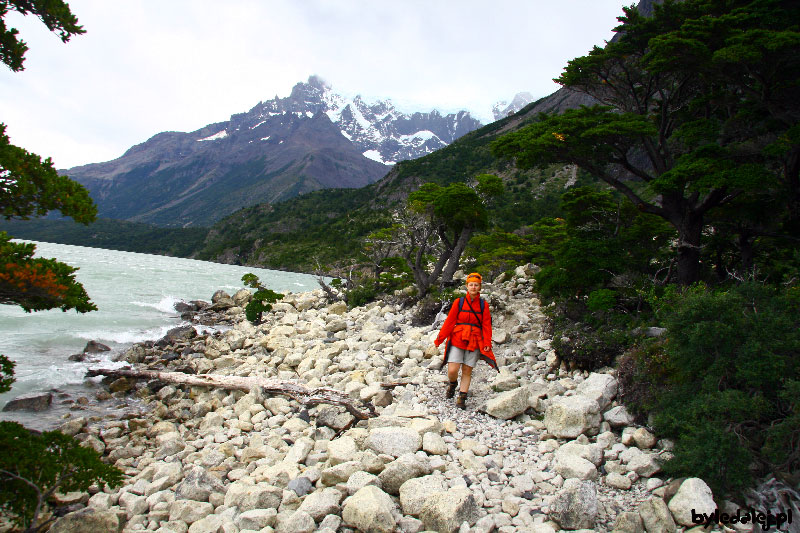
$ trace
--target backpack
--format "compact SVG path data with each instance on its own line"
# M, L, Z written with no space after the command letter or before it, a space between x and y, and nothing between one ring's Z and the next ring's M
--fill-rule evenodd
M475 315L478 320L478 324L482 326L482 318L485 305L485 302L483 298L479 298L479 305L480 311L476 312L469 304L467 311ZM457 300L458 302L458 308L459 312L464 311L465 297L461 297ZM456 323L459 324L467 324L465 323ZM452 310L452 303L451 308ZM468 324L471 325L475 324Z

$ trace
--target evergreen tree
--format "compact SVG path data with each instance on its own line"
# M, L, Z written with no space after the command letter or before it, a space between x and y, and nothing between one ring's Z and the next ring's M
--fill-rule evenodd
M528 167L557 162L573 162L621 192L642 211L662 217L677 229L677 280L684 285L700 279L700 260L703 234L710 214L722 215L721 206L743 206L732 213L741 223L737 226L718 225L728 231L747 232L739 242L747 247L757 235L768 233L790 241L800 214L800 124L800 102L796 97L800 75L800 57L796 52L800 43L800 8L796 2L773 0L689 0L682 2L668 0L654 8L653 17L644 17L634 8L626 8L615 38L604 48L595 47L588 55L571 61L557 83L594 97L601 105L570 110L561 115L540 115L539 121L498 140L494 145L496 155L516 158L519 166Z
M65 176L59 176L49 158L43 161L40 157L12 144L5 132L6 126L0 123L0 216L6 219L26 219L56 210L80 223L87 224L95 220L97 209L84 187ZM0 232L0 304L14 304L22 306L26 311L60 308L85 312L96 309L83 288L72 275L76 269L54 260L33 258L34 248L31 244L13 243L5 232ZM36 16L65 43L71 36L85 33L66 3L60 0L37 2L29 0L0 1L0 60L14 72L23 71L24 55L28 48L25 42L18 38L18 30L7 26L5 18L9 11Z

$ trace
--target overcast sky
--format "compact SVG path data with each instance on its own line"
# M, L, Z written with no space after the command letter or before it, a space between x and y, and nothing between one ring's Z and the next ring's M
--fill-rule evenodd
M227 120L231 114L247 111L261 100L288 96L293 85L316 73L343 96L361 95L368 101L390 98L401 111L468 110L485 123L491 121L491 105L525 90L540 98L559 88L553 81L569 60L610 39L623 5L634 3L617 0L477 0L125 0L69 0L70 6L87 32L64 44L35 18L9 14L7 21L29 45L24 72L14 73L0 64L0 117L13 143L43 156L51 156L57 169L114 159L130 147L162 131L193 131L209 123Z

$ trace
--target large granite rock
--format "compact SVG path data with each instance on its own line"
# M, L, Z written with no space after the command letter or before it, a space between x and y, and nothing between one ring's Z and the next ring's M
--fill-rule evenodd
M428 475L422 477L411 479L402 484L399 490L400 501L404 515L418 516L421 512L424 505L428 498L433 495L442 492L446 490L442 476Z
M486 412L490 415L500 419L507 420L524 413L529 408L529 390L525 387L518 387L518 388L503 392L488 401L486 405Z
M297 510L286 518L283 513L279 514L276 525L274 529L275 533L313 533L316 529L316 525L314 520L306 511Z
M466 521L471 525L477 521L479 514L479 508L471 491L464 487L456 487L444 492L434 494L427 499L420 513L420 517L426 530L451 533L458 530L462 523Z
M640 514L637 512L623 512L618 514L614 524L613 533L643 533L645 532L642 520Z
M563 529L590 529L594 528L598 513L598 503L596 485L591 481L584 481L577 479L567 479L551 504L549 517L559 523Z
M55 533L86 533L111 532L119 531L120 527L120 518L117 512L106 510L98 510L91 507L88 507L66 515L55 521L48 531Z
M645 530L649 533L674 533L677 528L672 515L667 505L664 500L658 497L653 497L639 505L639 511Z
M88 353L92 354L110 351L112 349L106 345L94 340L87 341L87 343L82 353Z
M418 477L425 475L430 474L431 470L429 463L422 459L411 453L407 453L387 465L378 476L383 490L393 495L398 495L401 486L409 480Z
M611 374L592 373L584 381L579 384L575 394L596 400L601 412L609 405L616 395L618 390L618 382Z
M299 507L297 511L303 511L309 514L317 523L329 514L339 514L341 510L340 503L342 494L339 490L332 488L327 488L308 494Z
M630 426L634 421L634 416L629 413L623 404L610 409L603 414L603 419L609 423L614 428Z
M224 494L226 491L224 485L215 477L211 475L203 467L194 467L186 473L182 482L176 487L175 494L176 499L182 499L203 502L209 501L209 496L215 492Z
M383 427L371 430L365 442L365 446L378 454L385 454L397 457L407 453L414 453L422 448L422 438L418 431L407 427Z
M179 520L187 524L191 524L213 513L214 508L212 504L205 502L199 502L188 500L176 500L169 505L169 520Z
M193 326L189 325L180 326L170 329L158 342L162 344L170 344L177 342L187 341L197 336L197 333Z
M283 494L281 489L277 487L269 485L255 485L242 481L237 481L228 485L228 489L225 494L224 503L227 506L234 506L238 507L239 511L245 511L259 509L273 508L277 509L281 502Z
M712 514L717 507L714 501L712 491L702 479L698 478L687 478L680 486L678 490L669 502L668 507L675 521L679 524L685 526L693 526L692 510L699 514L703 513L708 514Z
M328 443L328 456L331 466L350 461L358 460L358 456L359 452L358 447L354 439L349 436L345 435Z
M595 400L582 396L555 397L546 409L545 413L544 422L548 432L556 437L573 439L584 433L591 434L598 432L601 419L599 406Z
M53 395L50 393L32 393L30 394L21 395L11 400L3 407L2 411L16 411L20 410L39 411L43 411L51 407Z
M235 306L235 303L229 294L222 290L217 290L212 296L212 308L215 310L222 310L230 308Z
M345 502L342 517L346 524L365 533L390 533L394 531L396 523L393 513L395 506L390 496L375 486L366 486L358 491Z
M237 517L236 525L241 529L248 529L258 531L266 527L274 527L276 522L277 511L271 508L269 509L257 509L244 512Z
M232 299L235 305L239 307L245 307L252 299L252 293L247 289L242 288L233 295Z
M556 452L554 470L564 478L577 478L583 480L595 480L598 476L598 471L594 464L580 456L568 453L560 453Z

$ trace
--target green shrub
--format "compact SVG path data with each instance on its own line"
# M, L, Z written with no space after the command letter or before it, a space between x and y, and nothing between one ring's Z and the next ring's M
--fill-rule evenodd
M251 301L246 305L245 310L246 318L255 325L261 323L263 312L269 312L272 308L272 304L283 298L283 294L277 293L263 286L256 275L250 273L243 275L242 280L247 286L257 289L253 295Z
M674 451L674 458L665 463L663 469L666 475L676 477L687 476L698 477L708 482L715 496L725 493L730 490L746 487L752 481L752 474L749 467L752 460L751 454L735 434L720 426L710 424L698 426L677 441Z
M123 473L115 467L102 462L100 456L95 450L81 446L77 440L57 431L34 434L16 422L1 421L0 426L0 509L19 527L28 527L27 531L37 531L45 529L50 521L38 525L48 499L56 492L85 491L96 482L101 488L107 485L113 487L122 483Z
M612 309L616 303L616 292L608 289L599 289L589 293L587 300L587 308L591 311L606 311Z
M0 355L0 393L6 392L10 390L13 383L15 381L14 376L14 372L15 362L11 360L5 355Z
M348 290L346 299L348 307L351 308L362 306L370 302L375 300L378 294L378 289L372 280L359 280L352 288Z
M598 328L584 323L567 321L555 330L552 346L557 356L562 360L580 369L592 371L612 364L617 357L622 354L628 342L628 338L625 330L611 325L606 325Z
M732 493L744 489L752 478L751 463L759 466L762 471L780 468L795 472L800 466L797 445L800 428L798 413L800 366L800 316L796 299L767 286L751 283L727 289L709 290L701 286L680 293L675 290L668 291L662 300L656 303L657 312L668 331L664 366L667 377L658 393L653 412L655 428L659 433L677 440L675 458L665 466L670 475L690 475L703 477L717 494Z
M631 411L641 419L645 419L655 406L658 397L669 377L669 370L666 363L667 359L662 340L654 340L653 342L637 344L623 354L619 361L617 368L617 374L619 385L619 398Z

